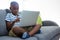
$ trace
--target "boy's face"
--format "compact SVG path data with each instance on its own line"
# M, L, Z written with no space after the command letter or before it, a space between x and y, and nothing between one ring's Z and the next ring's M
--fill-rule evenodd
M19 7L13 6L10 7L12 13L16 15L18 13Z

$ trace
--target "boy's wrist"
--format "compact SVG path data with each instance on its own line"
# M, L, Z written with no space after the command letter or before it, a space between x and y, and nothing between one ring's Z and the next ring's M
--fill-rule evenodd
M15 23L15 21L12 22Z
M32 35L29 31L29 35L32 36Z
M14 25L15 21L14 22L13 20L12 25Z

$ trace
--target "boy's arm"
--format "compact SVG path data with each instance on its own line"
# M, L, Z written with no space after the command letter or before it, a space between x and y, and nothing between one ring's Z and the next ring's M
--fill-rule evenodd
M7 21L6 20L6 24L8 31L11 29L15 22L21 21L18 19L20 18L16 18L15 20L11 22Z
M9 31L12 27L14 25L15 21L11 22L13 23L6 21L7 30Z
M40 24L36 24L32 31L29 32L29 35L32 36L41 28L41 25Z
M37 22L35 26L32 31L29 32L30 36L34 35L39 29L40 31L40 29L42 25L42 21L40 16L38 16Z

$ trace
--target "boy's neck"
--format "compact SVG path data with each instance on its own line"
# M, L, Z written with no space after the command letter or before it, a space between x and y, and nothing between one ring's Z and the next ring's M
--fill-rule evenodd
M18 16L18 14L13 14L12 12L13 15Z

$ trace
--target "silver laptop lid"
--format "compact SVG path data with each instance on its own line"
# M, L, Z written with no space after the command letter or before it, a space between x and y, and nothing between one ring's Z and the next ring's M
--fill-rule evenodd
M22 11L20 15L22 16L20 21L18 25L21 26L28 26L35 25L40 12L38 11L24 11L26 10Z

